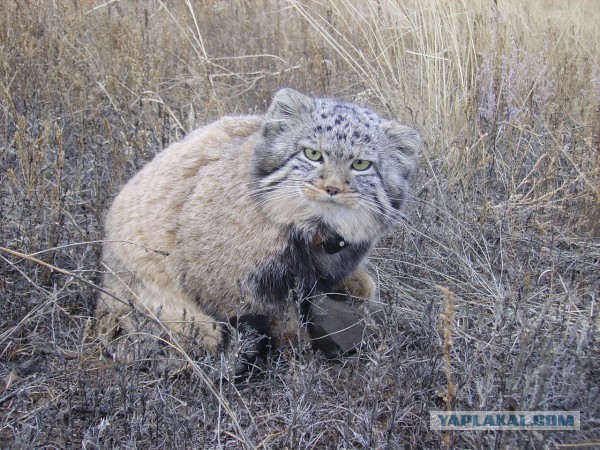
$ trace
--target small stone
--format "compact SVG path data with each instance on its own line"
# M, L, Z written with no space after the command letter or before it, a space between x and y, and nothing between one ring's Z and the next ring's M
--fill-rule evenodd
M334 299L326 295L322 295L311 301L311 307L309 316L308 327L313 347L321 351L328 357L333 358L348 355L354 352L367 342L377 337L376 327L383 322L383 310L382 305L372 301L365 300L351 301L344 299L340 300Z

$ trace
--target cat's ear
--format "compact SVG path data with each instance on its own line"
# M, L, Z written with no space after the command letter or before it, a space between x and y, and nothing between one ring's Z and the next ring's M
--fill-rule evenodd
M422 142L420 134L415 130L410 127L391 121L386 124L385 131L386 135L389 139L389 143L392 148L392 152L398 153L410 160L416 159Z
M402 125L396 122L390 121L382 124L382 130L385 136L382 140L381 147L384 157L385 164L380 168L380 172L384 180L385 187L391 206L394 210L399 210L402 208L408 187L408 183L415 169L419 150L421 143L421 137L417 131L407 126Z
M285 88L277 91L265 116L264 130L263 133L265 136L275 134L285 130L287 126L291 125L298 119L308 116L314 110L314 105L312 99L290 88Z

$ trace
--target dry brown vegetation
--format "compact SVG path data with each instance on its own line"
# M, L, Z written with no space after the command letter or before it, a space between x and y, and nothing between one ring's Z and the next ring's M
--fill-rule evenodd
M177 1L4 0L0 9L0 246L29 256L0 251L0 448L401 448L438 448L446 445L475 448L558 448L560 444L600 445L600 352L598 303L600 254L600 11L595 1L419 0L320 1L270 0ZM203 356L186 375L162 375L150 361L113 362L101 359L97 345L86 338L97 293L89 283L98 283L103 213L122 184L154 154L195 127L223 115L263 112L273 92L281 86L363 103L419 128L426 141L405 222L378 248L371 264L389 313L380 344L359 361L347 361L342 369L311 351L289 350L261 378L245 385L213 383L209 372L222 369L226 359ZM429 409L462 410L580 410L583 428L578 432L457 432L448 436L429 429ZM446 297L454 300L453 320L440 320Z

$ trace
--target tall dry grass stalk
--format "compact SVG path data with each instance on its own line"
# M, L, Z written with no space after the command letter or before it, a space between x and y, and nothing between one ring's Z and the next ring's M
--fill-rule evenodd
M582 432L454 434L452 445L477 448L535 448L599 441L600 355L597 272L600 259L600 12L594 0L476 1L408 0L345 0L105 1L27 1L7 0L0 7L0 246L11 251L0 253L0 447L109 447L402 448L438 448L445 436L428 429L428 411L450 405L458 409L574 409L582 411ZM84 338L96 300L103 213L124 182L157 152L195 127L224 114L263 113L274 90L282 86L363 103L420 129L425 142L406 216L398 231L381 243L371 261L387 310L381 345L363 361L347 360L336 367L310 352L294 348L273 360L263 379L245 387L219 383L231 365L226 356L204 355L192 335L165 349L165 359L147 357L141 337L136 361L101 361L99 348ZM453 318L441 334L435 319L445 311L438 285L452 293ZM192 366L190 373L169 370L167 353ZM436 393L448 390L447 404Z
M445 298L445 304L444 309L440 316L442 322L443 332L443 340L442 351L444 363L444 369L447 385L446 397L445 399L447 411L453 411L453 402L456 392L456 386L453 381L452 376L452 361L451 354L453 342L452 337L452 328L455 316L455 303L453 293L448 289L442 286L437 286ZM446 432L444 436L444 444L446 448L451 448L451 436L450 432Z

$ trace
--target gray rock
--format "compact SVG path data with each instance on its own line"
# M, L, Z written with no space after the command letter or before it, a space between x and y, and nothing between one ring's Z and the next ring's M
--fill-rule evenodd
M337 300L326 295L322 295L311 300L311 306L307 324L313 347L321 351L328 357L333 358L352 354L364 344L377 338L377 327L383 323L383 305L374 301L360 300L355 301L344 298Z

